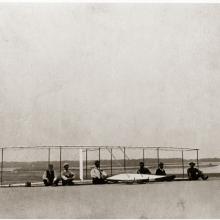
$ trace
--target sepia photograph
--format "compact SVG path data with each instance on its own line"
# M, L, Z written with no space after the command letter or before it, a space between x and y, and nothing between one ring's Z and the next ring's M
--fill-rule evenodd
M0 189L0 219L220 219L220 86L220 3L171 2L69 1L57 1L20 1L0 2Z

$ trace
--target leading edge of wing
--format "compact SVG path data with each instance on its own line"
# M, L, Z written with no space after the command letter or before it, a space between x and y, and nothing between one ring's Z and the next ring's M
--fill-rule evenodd
M107 180L114 181L132 181L136 180L134 181L143 180L152 180L164 178L166 176L159 175L143 174L133 174L125 173L123 174L118 174L107 178Z

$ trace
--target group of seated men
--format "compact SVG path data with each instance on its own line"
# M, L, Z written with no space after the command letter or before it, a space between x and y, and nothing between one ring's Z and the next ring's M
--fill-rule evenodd
M203 180L207 180L208 178L208 176L206 175L200 170L196 168L195 169L195 164L194 162L190 162L189 164L190 166L187 170L188 179L191 180L199 180L197 179L202 178ZM142 162L140 162L140 167L137 173L142 174L151 174L150 170L148 168L144 167L144 163ZM161 162L160 162L155 174L157 175L161 175L165 176L166 174L165 170L164 169L164 164Z
M207 180L208 178L209 177L202 172L202 171L197 168L195 168L195 164L194 162L190 162L189 164L190 166L187 170L188 179L191 180L198 180L200 178L204 180ZM144 163L142 162L140 162L140 167L137 172L137 173L142 174L151 174L150 170L148 168L144 167ZM155 174L158 175L166 176L167 175L164 169L164 164L161 162L160 162Z
M62 185L74 185L73 181L75 177L74 173L69 170L69 165L70 164L66 163L63 165L64 169L62 173L61 172L61 177L57 177L57 176L52 164L48 164L48 169L44 172L43 179L45 186L50 186L52 185L57 186L60 180L61 182L62 180ZM93 184L104 184L108 181L106 181L107 176L106 172L100 169L100 161L95 161L95 165L91 170L91 176ZM200 178L204 179L202 180L207 180L209 176L205 176L202 171L198 170L200 169L195 168L195 163L193 162L189 162L190 168L187 169L187 172L189 180L197 180ZM140 166L138 170L137 171L138 174L151 174L151 172L148 168L144 166L144 162L140 162ZM164 163L160 162L155 174L157 175L161 175L166 176L166 173L164 169Z
M147 168L144 166L144 162L140 162L140 167L137 172L139 174L151 174L151 171ZM157 170L156 171L156 175L166 175L166 173L164 169L164 164L161 162L160 162Z
M66 163L63 165L64 169L61 174L61 177L59 177L57 176L52 164L50 164L48 165L48 169L44 172L43 177L43 181L45 186L57 186L60 180L61 182L62 180L62 185L73 185L73 181L75 177L74 173L69 170L69 165L70 164Z
M73 181L75 177L75 174L69 170L69 165L70 164L66 163L63 165L64 169L62 172L60 177L57 176L52 164L50 164L48 165L48 169L44 172L43 177L43 181L45 186L57 186L60 181L62 181L62 185L73 185L74 183ZM106 183L106 180L107 176L106 172L100 169L100 163L99 161L95 161L95 165L94 168L91 169L91 177L93 181L93 184L102 184Z

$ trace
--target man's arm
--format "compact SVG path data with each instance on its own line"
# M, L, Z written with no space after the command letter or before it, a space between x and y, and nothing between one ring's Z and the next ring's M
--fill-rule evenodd
M94 170L95 169L91 169L90 173L91 177L92 178L96 178L96 176Z
M54 180L58 179L57 178L57 175L55 169L54 171Z
M70 178L73 179L75 178L75 174L71 171L70 172Z
M42 177L44 179L48 180L48 178L46 176L46 171L44 171L44 173Z
M106 178L107 177L107 173L106 172L102 170L101 172L102 176L102 177Z
M189 167L187 170L187 174L189 179L192 179L191 173Z
M100 178L100 177L97 173L95 169L93 168L90 173L91 174L91 178Z
M67 180L68 179L65 175L65 172L63 172L61 173L61 177L63 180Z

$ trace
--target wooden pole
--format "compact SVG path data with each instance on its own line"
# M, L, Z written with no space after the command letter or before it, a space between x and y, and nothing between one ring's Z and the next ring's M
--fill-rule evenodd
M50 163L50 148L48 148L48 166Z
M62 167L61 169L62 165L61 163L62 159L62 147L60 147L60 162L59 160L60 164L60 175L61 177Z
M111 154L110 163L111 175L112 177L112 147L110 152Z
M124 146L124 171L126 171L126 150Z
M3 157L3 149L4 151L3 147L2 149L1 152L2 150L1 155L1 186L3 183L3 160L4 162Z
M184 154L182 149L182 165L183 177L183 179L185 174L184 173Z
M101 160L100 162L101 158L101 149L99 147L99 157L100 169L101 167Z
M159 148L157 148L157 157L158 167L160 162L159 153Z
M87 155L88 157L87 152L87 148L86 151L86 180L88 176L87 175Z
M143 149L143 163L145 163L145 149Z
M199 169L199 160L198 151L200 150L196 149L196 153L197 161L197 166Z
M79 149L79 176L81 181L83 181L83 153L82 149L83 148Z

